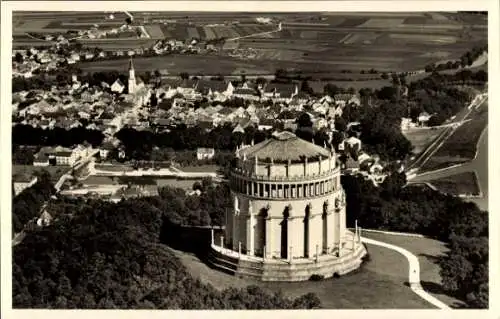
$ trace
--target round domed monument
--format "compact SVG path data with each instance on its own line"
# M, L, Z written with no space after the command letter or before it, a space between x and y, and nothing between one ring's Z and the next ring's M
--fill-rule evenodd
M345 194L340 183L340 169L334 151L316 145L301 139L291 132L283 131L258 144L237 149L235 163L231 171L229 180L234 209L227 213L224 235L217 239L212 236L212 242L209 262L215 266L240 276L251 276L267 281L297 281L310 279L313 274L326 278L347 273L359 267L366 250L360 239L357 227L354 233L346 229L346 217Z

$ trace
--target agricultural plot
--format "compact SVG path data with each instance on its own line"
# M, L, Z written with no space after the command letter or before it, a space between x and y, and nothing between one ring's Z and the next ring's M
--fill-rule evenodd
M217 38L216 34L212 29L211 27L205 26L204 25L203 30L205 35L205 39L208 40L216 39Z
M267 68L267 73L272 74L277 68L290 67L298 68L307 73L336 73L347 68L354 73L364 70L374 69L387 72L422 70L427 64L439 61L458 58L473 46L483 44L487 41L486 29L471 32L471 38L463 39L459 32L462 25L457 17L452 15L453 19L444 14L406 13L334 13L322 14L318 13L303 15L294 13L265 15L271 17L279 17L283 23L283 31L261 34L276 29L276 25L262 25L255 23L255 18L260 15L241 13L205 13L169 12L150 16L151 19L172 19L178 22L157 25L156 29L166 38L181 40L198 37L203 40L222 38L232 39L246 37L238 40L240 49L251 48L257 50L256 54L243 54L240 59L243 60L249 57L259 60L259 72ZM223 71L227 61L219 62L215 60L211 61ZM241 20L239 24L230 25L223 22ZM104 43L108 50L113 47L112 43ZM486 22L476 18L478 26ZM230 73L239 66L226 70ZM223 60L227 58L223 55L219 59ZM131 46L122 44L116 46Z
M428 22L432 22L432 20L424 16L412 16L414 17L409 17L405 19L403 23L409 25L424 25Z
M200 38L199 32L198 32L197 28L193 27L188 27L188 34L189 38L193 38L198 39Z
M345 19L343 22L335 26L340 28L345 27L356 27L361 25L367 22L368 18L362 17L352 17Z
M361 28L395 28L402 24L402 23L406 20L401 18L389 19L383 19L373 18L358 26Z
M456 196L480 196L480 189L478 180L476 174L473 172L465 172L430 181L429 183L440 191L444 193Z
M146 25L145 28L147 32L153 40L154 39L162 39L165 37L160 26L158 25Z
M262 63L262 61L243 61L228 57L221 58L217 56L178 55L167 55L169 56L145 57L138 57L134 59L134 67L137 72L142 72L154 70L165 70L170 74L178 74L182 72L187 72L191 74L216 75L221 73L225 75L231 74L236 70L245 70L246 74L269 74L270 69L274 70L273 63L270 62ZM126 60L102 60L104 61L85 62L78 65L84 72L112 71L127 72L128 65Z
M410 141L413 147L413 154L419 154L442 132L443 132L444 128L416 128L408 130L402 132L405 137Z
M483 133L488 122L488 114L487 105L483 106L476 110L468 117L468 121L464 123L454 131L452 135L448 138L432 157L427 161L421 169L424 171L428 171L466 162L472 160L476 155L478 141Z

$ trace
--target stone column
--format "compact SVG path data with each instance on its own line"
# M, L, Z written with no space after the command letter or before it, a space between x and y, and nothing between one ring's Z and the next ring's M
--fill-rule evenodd
M313 209L311 204L309 204L309 209L308 226L308 230L307 234L308 238L307 237L308 249L308 254L310 259L312 257L314 253L314 249L315 243L313 242L311 234L313 230L314 229L313 224L316 220L313 216L313 214L312 209ZM304 236L306 235L305 233Z
M239 211L235 211L233 215L232 228L232 244L233 250L235 249L240 239L239 238L239 219L240 215Z
M269 215L265 221L266 224L265 229L265 237L266 239L265 246L267 249L265 256L267 258L272 258L273 248L273 241L272 234L273 236L272 220L270 216Z
M291 261L292 256L293 236L295 234L294 227L294 221L292 215L292 208L293 207L289 206L289 216L287 220L287 238L288 244L287 242L288 252L288 256Z
M308 165L308 161L306 156L304 163L304 176L307 176L308 171L307 167Z
M329 251L328 247L330 240L329 232L331 228L329 224L331 218L329 214L329 208L328 203L325 203L322 223L326 224L324 225L326 226L321 225L325 228L322 229L323 233L323 239L322 237L323 243L323 249L327 254Z
M212 227L211 232L211 244L214 245L214 230Z
M248 213L247 226L247 254L251 256L255 255L254 254L254 221L253 210L251 206L250 205Z

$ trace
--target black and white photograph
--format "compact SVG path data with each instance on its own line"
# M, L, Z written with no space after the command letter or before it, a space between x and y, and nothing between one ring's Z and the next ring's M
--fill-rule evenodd
M126 2L77 7L62 0L49 8L9 7L9 34L5 34L2 14L2 58L9 69L2 68L2 118L2 162L10 176L3 176L2 203L2 267L10 267L6 277L2 269L3 310L51 309L180 310L303 310L378 309L489 310L491 305L489 213L488 75L498 74L498 29L492 55L491 20L498 17L487 0L475 10L411 10L411 6L385 11L373 4L344 11L315 4L316 12L275 3L276 10L261 11L230 1L234 9L209 10L194 6L134 6L129 9Z

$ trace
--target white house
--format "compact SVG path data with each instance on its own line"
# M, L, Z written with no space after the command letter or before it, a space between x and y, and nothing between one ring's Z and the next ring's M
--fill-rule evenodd
M215 152L214 148L198 148L197 151L197 158L198 160L211 159L215 156Z
M38 219L37 220L37 225L41 227L44 226L49 226L53 218L47 211L45 208L44 208L42 213Z
M111 86L111 91L114 92L118 93L122 93L125 88L125 86L118 78Z
M422 112L418 117L418 124L422 126L427 125L427 123L431 117L427 112Z

